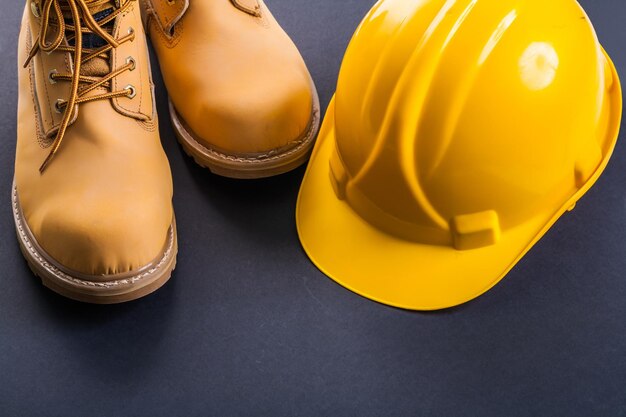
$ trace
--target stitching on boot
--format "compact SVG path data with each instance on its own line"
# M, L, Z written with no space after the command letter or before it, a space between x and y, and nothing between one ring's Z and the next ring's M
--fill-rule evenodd
M262 8L260 2L258 2L258 7L253 10L241 5L237 0L231 0L231 2L235 8L247 14L258 18L262 17Z
M51 145L51 141L46 141L46 137L43 133L43 128L41 125L41 115L38 109L38 105L35 91L36 89L34 80L33 67L34 63L32 61L27 68L28 72L30 93L31 98L35 115L35 127L36 131L37 141L40 147L44 149ZM26 42L26 50L28 54L32 46L31 35L30 27L26 27L26 34L27 37Z
M155 31L158 37L160 37L164 44L168 49L172 49L179 43L184 31L183 19L177 23L174 27L174 34L170 37L166 35L163 29L158 21L154 16L149 19L150 30L151 36Z
M147 121L136 120L140 127L145 130L149 132L153 132L157 130L157 125L153 120Z
M171 49L179 43L181 35L183 34L183 27L182 22L184 19L184 15L173 28L173 32L171 36L167 34L156 14L156 12L150 0L145 0L146 8L146 15L148 16L146 26L148 30L145 31L152 35L152 30L154 29L165 44L165 46ZM154 24L155 28L152 28Z
M104 288L109 289L126 285L133 285L145 279L159 270L168 261L173 250L174 242L174 232L171 226L168 232L168 246L159 262L152 268L138 275L129 278L111 281L99 282L82 280L71 276L65 273L50 263L38 253L36 249L32 244L24 229L23 219L19 211L17 192L17 187L14 186L12 195L13 203L13 211L19 235L30 254L35 258L40 265L49 271L57 278L68 283L77 285L88 288Z
M278 160L299 152L311 142L316 130L316 126L319 119L319 109L314 109L309 127L303 138L290 142L284 146L297 145L296 147L286 152L277 154L271 151L254 157L239 157L222 153L213 149L209 148L195 140L191 134L187 134L195 144L204 151L218 158L234 162L247 163L252 164Z

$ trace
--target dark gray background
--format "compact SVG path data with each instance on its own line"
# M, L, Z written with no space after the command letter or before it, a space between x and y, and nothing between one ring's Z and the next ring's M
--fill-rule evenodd
M427 314L402 311L376 304L344 290L315 269L300 248L294 224L294 207L303 170L271 180L241 182L218 178L196 166L178 147L166 114L166 94L155 62L162 139L173 169L180 246L179 263L172 280L156 294L137 302L110 307L90 306L68 301L47 290L32 276L18 249L9 205L14 156L16 105L16 44L22 1L3 0L0 15L1 145L0 266L0 416L548 416L626 416L626 150L622 142L604 176L572 213L568 213L498 286L475 301L453 310ZM318 85L324 107L330 101L343 52L355 28L374 0L266 0L300 48ZM585 0L584 4L604 44L622 74L626 74L626 2L622 0Z

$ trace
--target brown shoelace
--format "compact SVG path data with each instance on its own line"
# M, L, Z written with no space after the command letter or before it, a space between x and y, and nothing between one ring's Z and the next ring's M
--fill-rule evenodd
M50 73L51 81L68 81L72 83L68 100L61 100L56 104L59 110L64 109L63 117L48 156L40 167L41 174L52 160L60 147L69 125L79 104L100 100L105 100L121 97L133 97L135 93L134 88L127 87L123 90L85 97L88 93L100 87L109 88L109 82L125 71L134 69L136 64L133 59L118 69L113 69L106 75L102 77L85 76L81 74L81 66L92 59L106 57L111 50L126 42L134 40L136 34L131 29L126 36L115 40L103 26L115 19L118 15L127 10L131 3L128 1L99 22L95 20L90 11L109 2L109 0L44 0L41 9L41 30L24 66L26 68L34 57L39 51L50 53L56 51L73 54L73 74ZM107 43L103 46L93 50L83 49L83 34L93 33L99 36ZM57 34L51 42L46 42L50 26L58 28ZM70 13L73 24L66 24L64 12ZM68 46L73 40L75 46ZM86 86L79 90L81 84ZM63 43L66 38L67 44Z

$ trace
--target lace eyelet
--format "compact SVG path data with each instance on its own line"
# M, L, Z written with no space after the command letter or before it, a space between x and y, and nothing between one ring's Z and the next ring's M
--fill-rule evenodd
M41 16L41 15L38 4L36 4L34 0L31 0L30 3L31 7L31 11L34 16L38 18Z
M66 105L67 103L66 101L61 99L57 99L54 106L57 113L61 114L63 113L63 109Z
M167 0L168 5L172 6L173 5L176 3L176 0Z
M128 98L133 99L136 95L136 88L132 85L128 85L123 89L128 91Z
M136 68L136 63L135 59L131 56L129 56L126 60L126 64L129 65L131 65L129 69L130 71L134 71Z
M135 31L133 27L129 27L127 31L128 35L132 36L130 42L133 42L135 38Z
M56 84L57 82L54 78L53 76L58 74L58 71L55 69L54 69L50 71L48 76L50 84Z

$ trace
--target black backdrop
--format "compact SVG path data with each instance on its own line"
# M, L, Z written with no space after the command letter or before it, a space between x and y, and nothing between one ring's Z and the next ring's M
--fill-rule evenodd
M0 146L0 271L0 416L572 416L626 416L626 150L622 142L603 178L572 213L567 213L503 282L479 299L454 310L427 314L401 311L373 303L351 293L326 278L310 264L299 245L294 224L295 201L303 170L271 180L241 182L217 178L193 164L176 143L167 117L166 94L154 61L162 139L173 169L180 244L179 265L171 282L156 294L135 303L106 307L84 305L63 299L42 287L29 271L18 250L9 206L15 142L16 76L15 48L23 1L3 0L0 22L1 135ZM343 52L352 33L374 0L266 0L301 49L318 86L324 107L330 101ZM587 0L582 1L620 72L626 75L626 2L622 0Z

